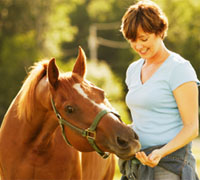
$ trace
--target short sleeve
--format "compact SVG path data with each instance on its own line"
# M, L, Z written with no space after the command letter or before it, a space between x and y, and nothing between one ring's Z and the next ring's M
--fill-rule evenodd
M129 82L128 77L128 68L126 72L125 82L128 87L128 80Z
M140 73L140 70L142 65L144 61L142 58L138 60L133 62L133 63L130 64L126 72L126 75L125 82L128 88L128 90L130 86L132 81L134 80L132 79L136 80L134 79L138 77L138 73Z
M125 82L129 90L130 83L131 85L131 76L133 76L135 72L135 62L131 63L133 64L130 64L126 72L126 75Z
M194 69L190 63L190 62L185 60L185 61L180 63L176 65L172 71L170 76L170 80L169 80L172 91L176 89L178 87L184 83L192 81L196 82L199 87L200 83L197 77L196 73Z
M125 82L127 86L128 88L130 83L130 79L131 69L132 69L131 66L129 66L126 72L126 75Z

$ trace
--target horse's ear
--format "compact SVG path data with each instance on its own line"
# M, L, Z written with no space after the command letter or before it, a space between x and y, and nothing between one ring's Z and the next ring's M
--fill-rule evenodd
M49 82L54 89L56 89L58 85L59 70L58 69L55 63L55 58L52 58L49 62L47 71L48 77Z
M86 57L83 49L79 46L79 53L75 64L72 72L77 74L84 78L86 73Z

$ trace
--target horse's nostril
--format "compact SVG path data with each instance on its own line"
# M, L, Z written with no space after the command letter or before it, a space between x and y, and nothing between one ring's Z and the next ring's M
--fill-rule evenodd
M117 137L117 142L119 146L123 147L127 147L128 143L129 142L119 137Z

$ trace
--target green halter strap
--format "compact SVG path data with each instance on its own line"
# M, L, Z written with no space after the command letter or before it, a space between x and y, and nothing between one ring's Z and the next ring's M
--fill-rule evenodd
M102 110L102 111L98 113L90 127L87 129L81 129L73 125L64 119L62 117L57 110L54 102L52 97L51 99L51 103L54 111L59 121L60 127L61 127L62 135L67 144L71 145L65 134L64 128L64 124L65 125L69 127L80 134L84 137L86 137L89 143L94 149L94 150L104 158L107 158L109 155L109 153L104 152L97 146L95 142L96 136L96 129L98 125L98 124L103 116L108 113L112 113L116 115L117 116L119 116L114 113L106 110Z

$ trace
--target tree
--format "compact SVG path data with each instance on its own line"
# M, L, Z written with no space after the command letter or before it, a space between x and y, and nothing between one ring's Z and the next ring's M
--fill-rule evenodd
M59 46L61 41L68 39L72 39L73 33L73 27L68 27L69 21L65 13L69 8L66 4L68 2L57 0L51 0L47 1L39 0L30 1L22 0L18 1L12 0L1 0L0 3L0 63L0 85L0 116L2 120L5 113L9 105L19 90L22 84L23 79L25 78L28 67L34 63L37 59L41 59L47 56L49 57L56 56L60 56L60 50Z
M180 54L191 62L195 69L199 78L200 78L200 69L197 67L200 67L200 38L199 33L200 27L199 22L200 16L199 11L200 13L200 1L192 0L169 0L171 1L162 0L160 4L164 10L169 20L169 26L168 35L165 42L168 48Z
M130 0L66 0L51 0L47 1L39 0L30 1L22 0L17 1L13 0L0 0L0 74L2 78L0 80L1 85L0 88L0 117L2 119L9 105L19 89L26 74L27 68L35 61L39 59L55 57L64 63L76 56L78 46L81 45L89 58L88 38L89 36L89 27L94 24L98 23L108 23L119 22L119 27L112 30L98 30L97 36L107 40L119 42L126 42L119 31L121 18L128 7L136 1ZM160 0L157 1L166 14L169 20L169 29L167 38L165 39L165 43L169 49L181 54L185 58L190 60L196 71L199 78L200 76L200 60L200 49L199 23L200 1L194 0ZM98 57L99 61L105 61L111 68L122 82L124 81L126 69L131 62L139 58L130 48L125 49L115 48L99 45L98 52ZM126 91L125 84L123 83L124 92Z

